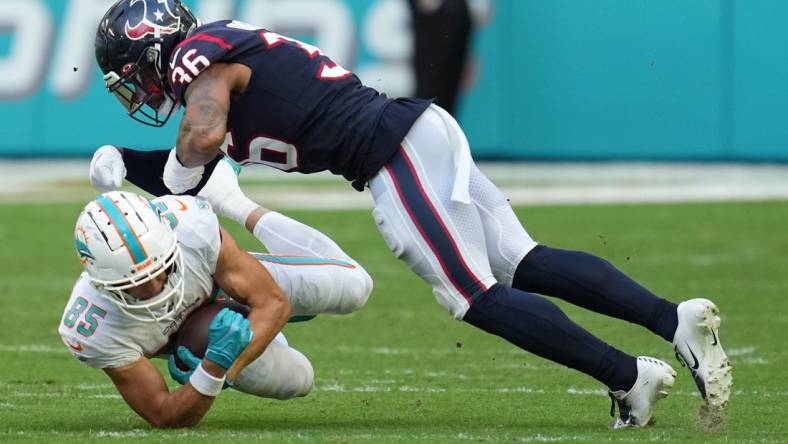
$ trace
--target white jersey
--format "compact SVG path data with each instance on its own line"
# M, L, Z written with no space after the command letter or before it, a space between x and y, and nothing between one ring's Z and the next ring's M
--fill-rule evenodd
M100 368L114 368L128 365L143 357L153 357L162 350L190 312L209 300L215 292L212 278L218 258L220 242L218 221L210 206L204 200L181 196L165 196L152 201L175 228L183 256L185 289L184 304L172 320L153 323L138 321L121 311L92 285L88 276L83 273L75 286L58 329L64 342L78 359L90 366ZM254 235L264 243L270 254L253 254L268 271L288 297L294 315L315 315L321 313L348 314L364 305L372 289L372 281L364 269L348 256L328 237L314 229L275 212L269 212L261 218ZM288 344L281 331L260 357L248 365L236 378L234 387L243 392L276 399L286 399L307 394L313 386L314 374L311 364L306 357Z
M115 368L129 365L143 356L150 358L167 345L170 336L176 332L187 315L210 298L214 288L213 278L221 243L218 220L207 201L189 196L163 196L152 201L161 211L162 217L168 220L173 226L181 248L184 269L185 293L183 303L173 318L156 322L147 322L136 320L123 312L94 286L86 273L82 273L75 285L65 309L59 330L62 339L74 356L91 367L102 368Z

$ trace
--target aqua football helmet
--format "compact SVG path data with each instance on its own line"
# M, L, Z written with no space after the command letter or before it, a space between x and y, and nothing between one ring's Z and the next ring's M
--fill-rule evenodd
M94 286L99 290L99 294L110 301L131 317L143 321L158 321L171 319L182 305L184 296L183 262L176 234L168 222L162 220L160 213L148 200L134 193L119 191L113 191L100 196L86 206L78 218L75 230L76 246L79 257ZM138 299L130 295L127 290L151 281L162 273L167 273L167 280L161 293L145 300Z
M167 80L167 65L170 56L177 45L184 40L189 32L199 25L199 21L180 0L119 0L111 7L100 21L95 40L95 53L98 64L103 73L106 86L133 119L150 126L163 126L177 109L177 101L171 96Z

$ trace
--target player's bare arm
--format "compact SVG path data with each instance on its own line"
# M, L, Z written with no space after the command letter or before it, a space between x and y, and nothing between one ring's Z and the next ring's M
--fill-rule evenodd
M239 64L215 64L203 71L189 86L185 94L187 105L181 122L176 146L178 158L182 165L189 168L205 165L216 157L225 138L227 119L232 93L241 93L248 83L251 72L247 67Z
M188 427L197 425L210 408L216 397L200 394L191 384L187 384L170 393L162 376L147 358L142 357L135 362L121 368L108 368L104 370L128 405L151 425L158 428L167 428ZM203 369L213 376L219 378L224 375L224 369L209 360L203 360Z
M230 234L220 227L222 238L221 247L214 277L218 285L228 294L238 301L250 307L250 311L247 317L250 327L254 333L253 339L246 348L238 357L227 372L227 378L232 382L239 372L263 353L270 342L285 325L290 317L291 311L287 297L268 272L260 263L245 251L241 250Z

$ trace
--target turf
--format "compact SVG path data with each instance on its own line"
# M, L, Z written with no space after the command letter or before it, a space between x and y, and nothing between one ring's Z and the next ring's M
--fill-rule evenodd
M73 246L72 227L81 206L72 204L0 205L1 277L0 442L84 442L111 439L133 442L202 442L241 441L350 443L355 442L594 442L617 441L713 442L785 442L783 419L788 411L788 384L785 377L788 318L788 236L784 235L788 208L783 202L754 203L541 207L517 209L521 218L537 240L550 245L586 250L603 256L658 293L674 300L702 295L714 298L723 312L722 340L731 353L736 387L725 426L709 432L695 420L700 402L688 373L677 364L668 345L639 327L561 304L575 320L627 352L659 356L674 365L680 373L672 395L659 405L655 426L640 430L611 431L607 428L609 401L602 388L592 379L533 356L450 318L434 300L428 288L389 254L366 211L290 213L329 234L370 271L376 281L373 295L365 309L346 317L320 316L312 321L285 328L290 342L310 357L316 369L316 388L308 397L285 402L264 400L229 391L222 394L196 430L154 431L126 407L102 372L85 367L67 353L56 332L71 286L80 269ZM247 248L258 249L253 239L231 224L227 224Z

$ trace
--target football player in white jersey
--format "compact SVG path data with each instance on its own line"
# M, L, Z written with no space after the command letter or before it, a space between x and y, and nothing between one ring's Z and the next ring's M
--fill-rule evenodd
M305 395L312 389L314 373L308 358L290 346L280 331L291 315L315 315L319 313L349 313L364 305L373 285L368 274L325 235L278 213L262 210L259 232L271 254L253 256L239 248L231 236L221 228L211 206L204 199L187 196L166 196L150 201L132 192L109 192L89 203L80 215L75 230L77 251L85 269L74 287L58 329L62 339L77 359L92 367L103 369L132 409L155 427L193 426L199 422L228 381L235 389L259 396L282 399ZM211 322L205 359L192 365L192 371L172 375L186 385L170 394L163 377L150 362L151 357L166 355L169 340L190 313L216 296L219 287L228 295L249 307L248 318L225 308Z

